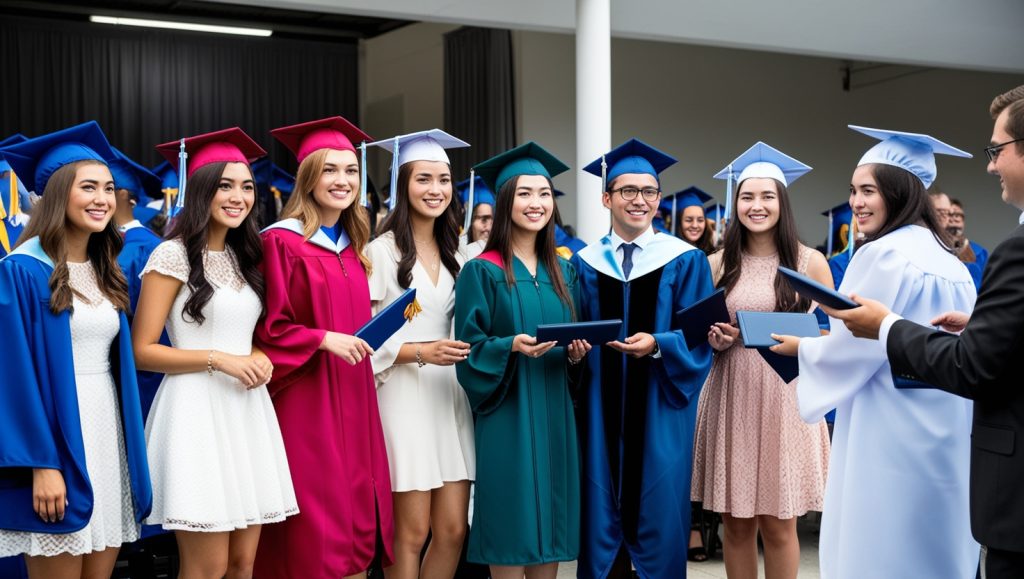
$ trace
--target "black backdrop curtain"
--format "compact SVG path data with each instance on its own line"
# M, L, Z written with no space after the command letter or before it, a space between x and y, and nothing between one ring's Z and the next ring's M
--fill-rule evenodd
M470 143L470 148L452 149L448 151L455 175L467 175L471 166L515 146L515 101L513 77L511 33L507 30L463 27L444 35L444 62L445 127L452 134Z
M268 133L272 128L337 114L358 121L358 57L356 44L218 35L23 18L4 18L0 23L0 139L19 131L30 137L90 120L98 121L114 145L144 165L152 166L162 160L153 148L158 143L238 125L264 147L281 166L294 171L295 161Z

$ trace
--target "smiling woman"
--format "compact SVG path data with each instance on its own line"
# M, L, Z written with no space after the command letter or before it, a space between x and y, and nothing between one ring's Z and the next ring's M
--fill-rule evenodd
M31 578L77 578L84 567L99 576L111 574L121 544L139 538L139 520L150 511L151 492L143 438L142 420L126 318L128 303L127 285L115 260L122 243L112 220L116 204L113 179L107 166L116 156L95 121L6 147L2 154L29 187L44 194L18 247L0 263L0 329L7 348L25 354L13 357L0 382L0 487L7 489L0 501L0 557L24 554Z

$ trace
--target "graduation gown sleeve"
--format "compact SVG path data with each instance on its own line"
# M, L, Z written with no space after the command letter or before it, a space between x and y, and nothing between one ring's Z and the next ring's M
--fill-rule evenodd
M456 283L456 298L454 320L455 339L471 344L470 353L467 360L456 365L458 380L465 390L474 413L487 414L499 406L504 398L515 373L516 357L512 355L512 345L515 335L495 335L494 321L499 292L508 293L507 289L499 288L498 284L505 284L504 273L497 266L478 258L469 261L461 271Z
M294 256L289 255L289 250L283 236L294 234L271 229L263 234L264 259L262 264L266 287L266 304L265 315L256 328L255 333L261 347L274 363L274 377L268 386L272 395L284 388L308 369L307 365L317 353L327 331L322 329L308 327L297 322L296 304L291 300Z
M674 327L673 319L676 312L708 296L714 291L708 261L704 253L700 251L690 251L681 255L667 266L659 290L658 325L653 335L658 343L661 356L655 359L651 367L668 404L678 409L695 402L710 369L711 359L711 347L705 344L691 351L687 346L682 332Z

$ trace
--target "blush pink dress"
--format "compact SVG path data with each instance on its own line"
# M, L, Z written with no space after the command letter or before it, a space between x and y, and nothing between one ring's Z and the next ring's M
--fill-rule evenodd
M743 518L764 515L787 519L822 509L830 445L826 423L806 424L799 415L796 394L796 380L786 385L756 350L744 348L741 339L736 343L725 352L716 352L710 374L702 390L698 405L691 497L695 501L702 501L704 509ZM742 273L734 288L725 297L733 323L739 310L774 311L774 280L779 262L777 255L757 257L743 254ZM805 272L812 253L811 249L800 245L798 271Z

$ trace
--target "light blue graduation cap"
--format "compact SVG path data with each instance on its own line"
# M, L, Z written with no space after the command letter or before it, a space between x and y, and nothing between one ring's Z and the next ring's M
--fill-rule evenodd
M145 206L155 199L160 198L161 181L159 177L150 170L127 157L123 152L114 148L116 158L108 164L117 189L125 189L137 196L139 205Z
M396 136L389 139L368 143L368 146L378 146L392 153L392 161L390 173L391 181L390 185L389 208L393 210L397 199L397 178L399 168L404 164L415 161L430 161L443 162L450 165L450 161L445 150L451 148L469 147L469 144L439 129L430 130Z
M760 140L713 176L717 179L727 180L725 220L728 220L731 216L734 187L749 178L771 178L777 180L787 187L813 168L761 141Z
M829 220L826 257L831 257L834 252L834 247L845 241L842 251L847 251L852 254L854 246L854 235L853 212L848 202L845 202L820 213ZM845 225L846 229L842 229Z
M500 192L501 187L511 179L523 175L539 175L551 179L570 168L538 144L531 141L495 156L474 166L473 170L475 174L482 178L487 186L494 192Z
M603 189L607 190L608 183L620 176L626 174L646 174L654 176L660 182L660 173L677 162L675 158L635 138L627 141L584 167L585 171L602 178Z
M935 154L944 154L958 157L971 158L971 154L947 144L929 135L871 128L853 125L847 125L852 129L881 141L866 152L858 163L857 167L868 164L885 164L901 168L917 176L926 188L931 186L937 175L937 169L935 161Z
M671 215L670 227L671 233L675 234L678 212L685 210L687 207L696 206L704 210L704 204L713 199L712 196L695 186L692 186L685 189L663 197L659 205L659 209Z
M93 160L108 165L116 156L105 135L94 120L85 123L22 141L2 148L0 153L27 187L38 194L43 194L46 184L54 172L65 165L80 161Z

